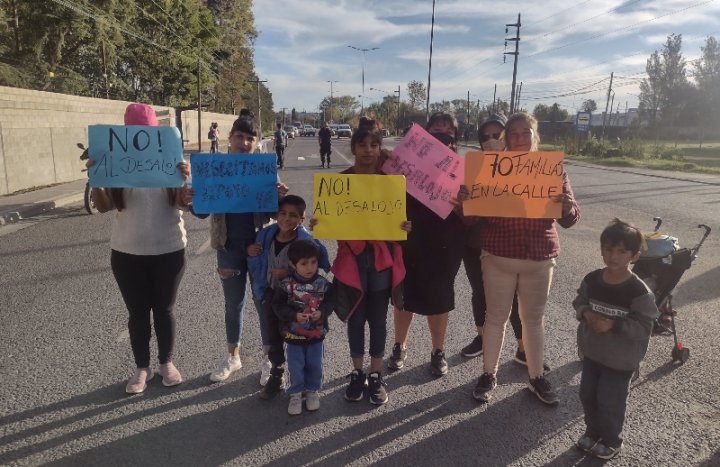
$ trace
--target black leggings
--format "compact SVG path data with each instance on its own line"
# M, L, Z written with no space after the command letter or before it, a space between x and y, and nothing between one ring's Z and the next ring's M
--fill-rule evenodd
M472 291L472 307L475 324L478 327L483 327L485 323L486 308L486 304L480 256L480 251L470 247L466 246L464 253L463 261L468 279L470 283ZM522 326L519 314L517 293L515 293L513 300L510 318L510 322L516 339L522 339Z
M129 314L128 326L132 351L138 368L148 367L150 363L150 350L151 328L150 315L151 309L158 346L158 359L160 364L171 362L175 333L175 322L173 311L179 285L185 269L185 255L183 249L175 252L159 255L134 255L111 250L111 267Z

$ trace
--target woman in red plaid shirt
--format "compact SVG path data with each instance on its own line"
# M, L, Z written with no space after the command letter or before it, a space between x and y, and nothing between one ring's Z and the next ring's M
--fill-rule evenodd
M580 210L574 198L568 176L563 173L563 194L557 196L555 200L562 203L562 217L558 219L507 218L489 217L482 220L484 224L480 231L481 258L487 307L483 347L483 360L484 370L473 393L474 398L487 403L495 386L500 352L503 344L505 328L510 312L514 294L517 289L529 377L528 388L545 404L556 404L558 399L550 384L544 377L544 311L551 284L555 260L559 252L559 237L555 226L556 222L566 229L572 226L580 219ZM522 112L511 115L505 127L506 146L508 151L537 151L539 140L536 120L527 113Z

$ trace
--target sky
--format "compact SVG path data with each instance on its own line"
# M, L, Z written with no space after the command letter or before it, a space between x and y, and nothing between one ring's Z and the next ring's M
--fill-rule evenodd
M610 75L613 71L614 110L637 107L640 81L645 75L646 61L654 51L661 50L669 34L683 34L683 56L688 60L688 72L692 71L691 61L698 58L708 35L720 38L720 0L574 0L519 1L505 3L482 0L436 0L430 90L430 102L468 98L483 105L492 102L495 84L498 97L510 101L514 57L503 53L514 51L514 42L504 40L515 36L516 28L505 25L515 23L521 13L517 83L523 82L519 106L530 111L539 103L550 105L557 102L573 115L586 99L594 99L601 111L605 109ZM253 9L259 36L255 45L256 70L272 92L275 108L316 111L323 98L330 95L331 80L333 95L353 95L367 106L400 88L402 100L407 99L407 83L415 79L428 85L432 0L255 0ZM361 86L364 54L365 90ZM378 48L364 53L347 46L363 49Z

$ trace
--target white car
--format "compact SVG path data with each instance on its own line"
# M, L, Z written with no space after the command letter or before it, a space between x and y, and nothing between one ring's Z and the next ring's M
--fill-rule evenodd
M333 127L335 134L339 140L340 137L346 137L351 138L352 136L352 130L349 124L334 124Z

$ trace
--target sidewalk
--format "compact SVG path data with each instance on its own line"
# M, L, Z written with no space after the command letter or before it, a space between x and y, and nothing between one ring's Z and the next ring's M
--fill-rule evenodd
M87 179L83 178L72 182L59 184L17 194L13 194L0 197L0 225L4 225L17 222L21 220L39 215L57 208L83 201L84 191Z
M81 203L83 200L86 178L74 181L37 189L17 194L12 194L0 197L0 226L8 224L39 215L57 208L76 203ZM675 180L696 182L711 185L720 185L720 181L717 175L690 173L668 172L644 169L611 167L603 167L609 171L619 171ZM602 167L586 163L581 163L569 160L569 165L592 167ZM466 146L475 149L480 149L471 144ZM186 148L186 154L192 153L190 149Z
M29 190L24 192L0 196L0 226L16 222L39 215L70 204L82 203L87 178L83 178L75 181ZM195 148L189 147L184 148L185 157L197 150L197 144Z

